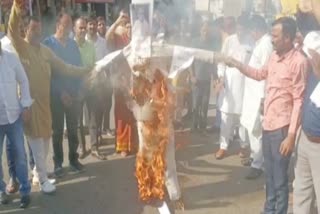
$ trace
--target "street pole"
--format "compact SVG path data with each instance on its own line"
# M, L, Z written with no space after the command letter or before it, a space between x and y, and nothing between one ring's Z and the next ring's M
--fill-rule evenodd
M42 19L41 15L41 11L40 4L39 0L35 1L37 2L37 9L40 21Z
M28 3L29 8L29 12L30 16L33 16L32 4L32 0L29 0L29 5Z

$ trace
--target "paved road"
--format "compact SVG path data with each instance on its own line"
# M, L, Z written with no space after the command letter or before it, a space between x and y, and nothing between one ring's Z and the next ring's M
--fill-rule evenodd
M191 135L186 132L177 134L178 149L176 154L179 176L185 202L186 209L184 212L178 211L175 213L198 214L255 214L260 213L264 198L263 178L253 181L248 181L244 179L247 169L241 166L239 157L235 154L238 146L231 147L231 156L221 161L215 160L213 153L219 148L216 143L218 138L217 134L212 134L207 136L199 135ZM69 174L59 181L57 188L57 192L53 195L43 195L38 192L38 188L33 188L31 207L24 211L17 209L19 202L19 196L14 194L12 204L5 206L0 206L0 214L7 213L42 214L154 214L158 213L156 208L139 203L136 182L134 175L134 157L122 158L113 154L114 150L113 142L109 140L103 148L103 152L109 155L109 160L105 161L98 161L90 157L84 160L86 167L86 172L78 175L71 175ZM4 168L5 178L7 179L7 170L6 163L4 160ZM50 169L52 169L52 163L49 159ZM67 155L67 146L65 146L66 153ZM67 160L64 165L67 167Z

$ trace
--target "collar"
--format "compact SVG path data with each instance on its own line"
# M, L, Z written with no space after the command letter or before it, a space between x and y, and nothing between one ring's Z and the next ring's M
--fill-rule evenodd
M93 40L90 38L89 37L87 33L85 39L88 41L90 41L94 43L98 41L99 37L98 35L97 35L95 40Z
M277 54L276 53L277 61L280 62L291 57L295 52L297 50L294 48L293 47L290 51L285 54L281 56L280 56Z
M88 41L85 40L81 45L77 40L75 36L74 39L75 43L76 42L79 47L83 47L86 43Z

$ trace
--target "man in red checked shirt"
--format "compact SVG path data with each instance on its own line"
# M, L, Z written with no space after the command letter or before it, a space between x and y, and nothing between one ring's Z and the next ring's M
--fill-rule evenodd
M289 192L288 183L288 170L291 154L294 148L297 131L301 123L301 112L306 82L306 75L308 67L307 59L295 48L293 43L296 35L296 23L292 18L284 17L275 21L272 26L272 41L274 49L269 61L262 69L253 69L231 58L225 59L228 66L235 67L246 76L256 80L266 80L266 93L264 105L263 135L262 139L263 153L265 163L266 185L266 200L264 210L264 214L282 214L287 213L288 207L288 196Z

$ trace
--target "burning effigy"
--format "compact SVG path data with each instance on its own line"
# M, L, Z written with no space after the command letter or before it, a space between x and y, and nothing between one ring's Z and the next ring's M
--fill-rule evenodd
M164 201L166 190L167 190L170 200L176 202L182 208L181 193L176 168L173 120L173 116L175 109L175 89L172 85L172 79L179 75L189 66L191 66L193 58L213 63L222 59L220 55L210 51L182 47L169 45L153 45L151 56L147 57L137 57L130 44L122 50L117 51L110 54L97 63L89 78L90 87L97 87L98 84L103 84L103 79L110 77L114 87L122 91L126 100L126 104L133 113L137 122L139 141L139 148L136 159L136 168L135 173L138 183L139 196L142 201L147 203L157 201ZM172 63L176 63L180 65L172 66ZM169 70L174 66L174 71Z
M136 166L135 175L137 179L139 195L140 199L145 203L164 202L167 191L170 200L174 202L177 208L184 208L176 167L175 152L175 141L173 124L173 120L176 107L176 90L171 81L182 75L192 64L194 59L214 63L221 59L220 55L214 52L203 50L165 44L158 40L152 39L150 32L152 15L149 14L152 9L152 4L146 4L144 0L143 4L136 4L131 6L131 10L132 18L131 23L133 27L132 42L122 50L111 53L97 63L88 80L89 87L94 88L101 88L97 86L103 83L105 78L110 78L114 88L120 90L126 100L126 104L133 114L137 122L138 135L139 139L139 149L136 158ZM165 202L159 208L160 213L170 213L170 212Z

